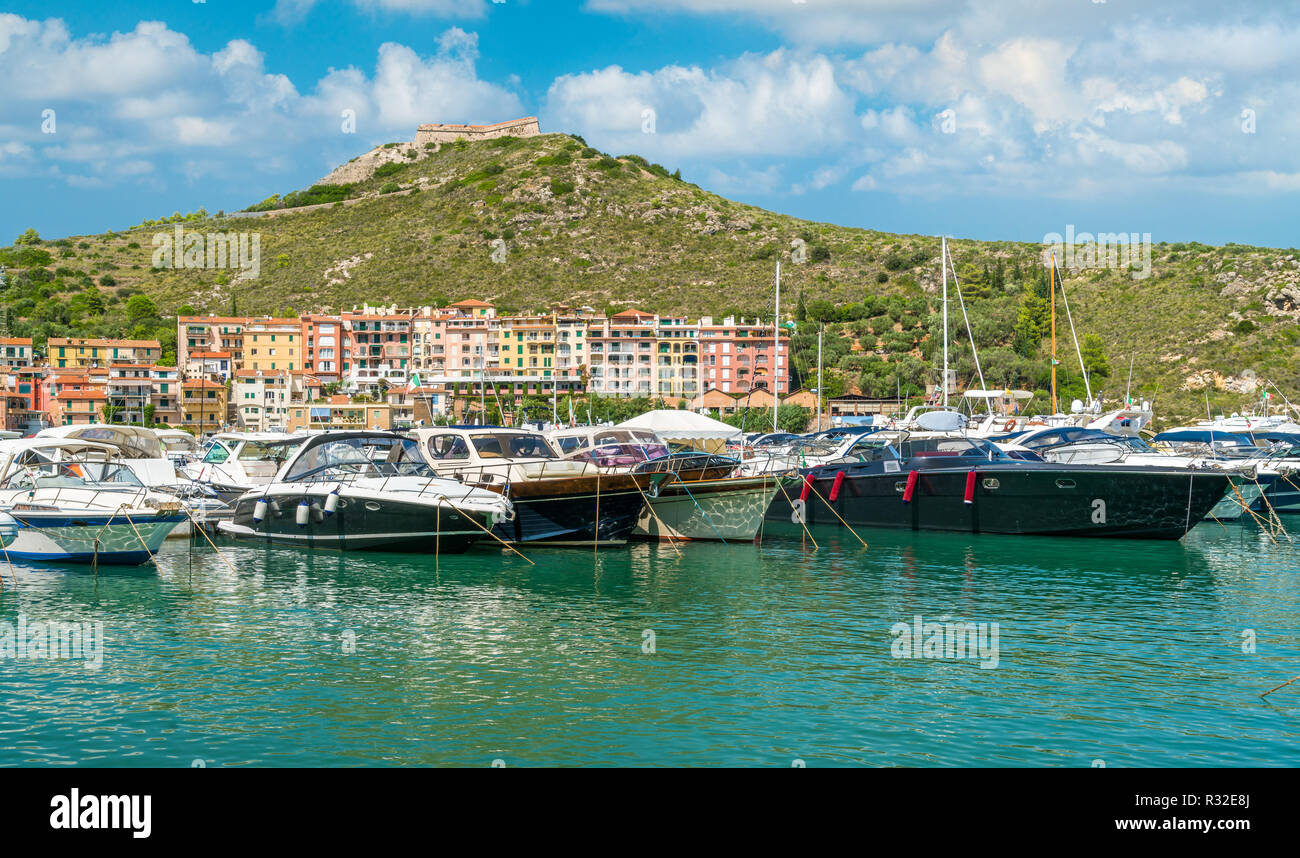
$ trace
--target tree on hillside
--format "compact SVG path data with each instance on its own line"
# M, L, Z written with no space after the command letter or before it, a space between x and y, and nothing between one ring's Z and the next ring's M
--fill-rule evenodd
M1048 303L1046 298L1034 292L1026 293L1022 298L1013 332L1013 349L1023 357L1032 357L1039 349L1050 324Z
M1083 362L1091 379L1098 380L1110 378L1111 370L1104 349L1104 344L1100 336L1090 333L1085 335L1080 345L1080 350Z
M40 244L42 240L37 231L33 228L29 228L21 235L15 239L14 246L23 245L33 245Z
M156 304L147 295L133 295L127 302L126 309L128 321L134 325L153 323L158 322L158 312Z

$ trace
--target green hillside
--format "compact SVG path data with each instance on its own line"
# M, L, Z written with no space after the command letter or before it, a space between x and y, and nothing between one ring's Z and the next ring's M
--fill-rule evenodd
M826 388L889 396L937 380L939 240L804 221L723 199L634 156L610 157L565 134L416 149L391 143L399 160L352 184L317 186L258 203L241 216L195 212L108 234L51 240L28 235L0 253L8 272L0 324L13 336L156 336L173 346L177 312L248 314L347 309L363 303L441 304L466 298L488 299L505 312L544 310L558 303L615 310L630 306L686 315L772 315L773 264L783 259L783 310L801 319L795 343L799 381L814 384L816 327L826 322ZM1136 280L1124 269L1063 272L1070 306L1096 386L1112 401L1123 396L1131 358L1135 393L1155 399L1163 422L1205 414L1205 384L1215 412L1243 410L1259 399L1241 373L1274 381L1289 396L1299 391L1300 250L1192 244L1156 244L1151 278ZM1037 244L956 240L951 244L988 386L1045 387L1050 369L1044 346L1046 277ZM153 268L153 236L171 230L174 220L190 231L259 233L261 269L257 279L240 279L238 270ZM1058 307L1060 367L1067 398L1083 391L1063 309ZM959 385L977 385L961 313L954 300L950 308Z

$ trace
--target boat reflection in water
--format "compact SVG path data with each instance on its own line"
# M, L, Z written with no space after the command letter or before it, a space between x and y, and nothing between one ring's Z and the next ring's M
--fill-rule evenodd
M808 523L835 524L842 518L848 525L913 529L1036 535L1178 539L1203 518L1231 489L1228 473L1157 467L1092 465L1076 466L1012 458L989 441L943 432L881 432L869 436L874 445L852 458L807 469L804 484L790 489L791 497L778 496L767 513L769 520L804 520Z
M511 503L499 494L436 476L420 458L415 442L397 433L373 432L330 432L304 440L271 482L238 498L232 520L218 523L220 533L240 540L327 548L457 553L488 535L493 526L512 517Z

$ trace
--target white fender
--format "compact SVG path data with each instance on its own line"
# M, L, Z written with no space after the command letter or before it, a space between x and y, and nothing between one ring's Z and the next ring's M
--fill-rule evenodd
M0 512L0 546L7 547L15 540L18 533L19 525L17 521L9 514L4 512Z
M297 508L295 516L295 521L298 526L304 526L308 523L310 515L310 505L305 497L300 502Z
M268 507L268 504L265 498L259 498L255 504L253 515L253 522L260 523L265 519Z
M324 504L324 512L326 516L333 515L337 510L339 499L339 490L336 488L327 495Z

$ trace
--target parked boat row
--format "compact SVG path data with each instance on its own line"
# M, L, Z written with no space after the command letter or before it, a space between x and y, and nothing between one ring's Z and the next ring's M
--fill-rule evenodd
M754 538L766 522L1030 535L1177 539L1206 517L1223 520L1252 513L1252 505L1278 512L1300 511L1300 435L1181 429L1155 436L1153 442L1081 426L1045 426L988 438L972 432L962 416L939 408L915 415L915 430L844 427L811 435L753 438L717 453L675 449L653 432L612 427L574 427L549 432L488 426L431 427L404 434L366 430L302 435L222 432L197 449L164 448L162 439L136 426L64 427L35 438L0 442L0 539L15 558L60 562L137 563L147 561L168 534L200 527L241 542L318 548L457 553L474 545L618 547L633 539L746 541Z

